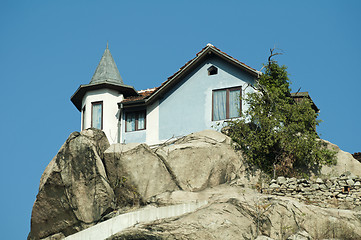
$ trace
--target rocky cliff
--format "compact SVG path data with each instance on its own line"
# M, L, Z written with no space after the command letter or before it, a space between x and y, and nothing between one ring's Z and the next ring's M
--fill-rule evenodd
M95 129L88 129L81 132L72 133L45 170L40 181L39 192L33 207L31 222L31 230L28 239L61 239L117 215L139 209L147 205L164 206L195 201L208 201L207 205L197 210L179 217L171 218L140 224L112 236L108 239L250 239L270 237L276 239L320 239L321 236L357 239L361 234L361 215L354 211L308 205L293 198L261 194L258 190L262 189L263 181L260 174L248 172L240 153L233 150L229 137L220 133L208 130L192 134L173 142L152 149L145 144L115 144L110 146L103 132ZM323 177L338 176L346 170L355 175L360 175L361 164L350 155L330 144L330 146L338 151L338 166L322 169ZM334 231L327 235L331 225Z
M76 132L71 134L59 151L46 168L40 180L39 192L35 201L32 212L31 223L31 231L29 235L29 239L40 239L55 234L62 236L70 235L99 221L104 214L111 211L115 208L114 196L114 192L109 183L103 163L104 153L109 146L109 142L105 136L101 131L91 130L85 130L80 133Z

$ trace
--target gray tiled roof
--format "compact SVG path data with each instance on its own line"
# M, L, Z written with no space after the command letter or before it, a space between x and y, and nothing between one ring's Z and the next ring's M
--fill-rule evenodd
M107 46L100 61L92 78L90 82L90 84L92 84L108 82L119 84L123 84L123 81L118 70L118 69L110 52L107 43Z

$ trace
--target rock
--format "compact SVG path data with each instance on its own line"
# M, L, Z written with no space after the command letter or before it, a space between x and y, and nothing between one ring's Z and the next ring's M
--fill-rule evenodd
M199 209L198 211L175 218L161 220L151 223L138 225L136 229L131 227L126 230L112 236L107 240L134 239L181 239L196 240L203 239L212 240L221 239L225 240L242 239L251 239L252 233L255 234L256 230L253 224L251 216L245 210L237 209L237 206L231 203L214 203L207 207Z
M337 197L342 198L346 198L347 196L347 194L345 193L339 193L337 196Z
M329 180L332 182L336 182L334 181L338 180L338 177L333 176L332 178L331 176Z
M348 202L352 202L354 199L351 197L347 197L344 199Z
M270 184L275 183L277 183L277 180L276 179L272 179L270 182Z
M296 233L287 238L287 240L310 240L311 238L309 234L305 231L300 231Z
M328 187L326 188L331 188L333 184L332 183L330 180L326 180L325 183L325 185Z
M63 233L58 233L53 235L52 235L48 237L41 239L42 240L57 240L64 239L65 237Z
M356 181L360 178L357 176L352 174L348 177L351 179L355 181Z
M347 186L346 180L343 180L342 178L338 181L338 185L342 187L345 186Z
M189 191L198 191L224 183L228 182L236 178L242 165L241 158L232 148L230 144L230 138L218 132L211 130L206 130L201 132L191 134L174 142L173 144L159 147L160 148L155 149L156 154L166 162L169 169L172 173L178 185L182 190Z
M321 175L333 176L337 177L346 172L348 177L350 174L354 175L361 176L361 163L354 158L351 154L343 151L336 145L329 142L325 140L321 140L327 145L327 148L336 151L336 154L337 164L333 166L322 166L321 171Z
M263 235L261 235L259 236L254 240L274 240L274 239Z
M288 189L293 190L297 188L297 186L293 184L289 185L288 184Z
M322 179L321 178L317 178L316 181L316 183L321 184L323 184L324 183Z
M342 173L341 176L341 177L347 177L348 178L349 177L353 174L349 171L346 171ZM345 179L346 179L346 178L345 178Z
M333 238L345 239L345 232L350 239L360 239L361 233L361 223L359 219L360 215L349 210L329 209L303 204L295 200L285 197L273 196L272 198L250 191L243 193L239 187L231 187L224 184L216 187L199 192L176 191L159 197L158 201L169 204L179 203L183 201L202 200L207 200L209 204L193 212L174 218L164 219L137 225L112 236L107 240L134 239L205 239L209 240L222 239L256 239L258 235L262 240L266 236L271 239L321 239L330 238L330 232L334 233Z
M302 184L300 183L304 184L308 184L309 183L307 179L298 179L297 182L297 184Z
M231 139L220 133L209 130L188 135L170 144L151 149L146 144L115 144L110 147L104 133L95 129L90 129L77 133L71 134L54 159L49 163L40 180L39 193L34 204L31 221L31 231L28 239L58 240L92 225L120 214L137 208L142 204L149 204L153 206L170 205L207 200L208 204L193 212L176 217L139 224L113 236L108 239L281 239L295 239L330 238L322 235L340 226L340 233L333 236L343 240L342 232L345 228L350 239L361 239L361 215L356 212L339 209L329 209L317 207L311 204L322 206L330 204L340 208L361 202L356 191L360 187L348 188L343 186L355 182L354 186L360 186L360 179L356 177L359 165L355 163L342 178L335 178L331 181L319 179L314 183L305 179L287 179L283 177L272 180L266 192L277 195L262 195L247 186L257 183L259 174L248 175L240 153L232 148ZM338 154L341 160L335 171L328 172L332 175L345 170L344 162L353 161L339 149ZM302 198L308 205L298 202L295 197ZM335 196L332 204L330 196ZM262 181L258 186L264 187Z
M277 183L280 185L285 184L287 182L285 177L281 176L277 178Z
M355 184L353 180L351 179L347 179L349 180L346 180L347 185L349 186L353 186Z
M104 162L110 183L116 194L117 204L120 207L134 204L134 200L141 201L145 201L152 196L169 191L179 190L179 188L174 180L172 175L168 170L166 164L145 144L113 144L105 151ZM133 195L137 192L136 197Z
M53 239L60 235L67 236L95 223L105 214L114 208L114 194L112 188L109 186L106 174L102 161L104 151L109 147L109 143L105 135L102 131L95 129L88 129L81 132L75 132L71 134L57 154L45 169L40 181L39 191L33 207L31 219L31 230L28 239L41 239L55 234Z
M346 180L350 178L346 175L342 174L340 177L341 180Z
M290 178L288 178L287 181L287 183L290 183L295 184L297 181L298 180L294 177Z

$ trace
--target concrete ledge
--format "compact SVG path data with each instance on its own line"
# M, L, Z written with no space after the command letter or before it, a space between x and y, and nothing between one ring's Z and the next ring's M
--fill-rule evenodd
M66 240L102 240L107 238L121 231L138 223L150 222L155 220L178 216L187 213L192 212L208 203L207 201L200 201L198 202L194 202L181 204L162 207L148 207L138 210L120 215L103 222L79 232L69 236L64 239Z

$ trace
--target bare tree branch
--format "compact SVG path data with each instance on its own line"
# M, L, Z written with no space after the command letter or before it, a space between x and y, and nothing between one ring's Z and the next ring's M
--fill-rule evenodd
M282 55L283 53L278 52L274 52L276 48L275 47L271 49L270 50L270 56L268 58L268 62L270 65L270 63L274 61L271 59L271 58L277 55Z

